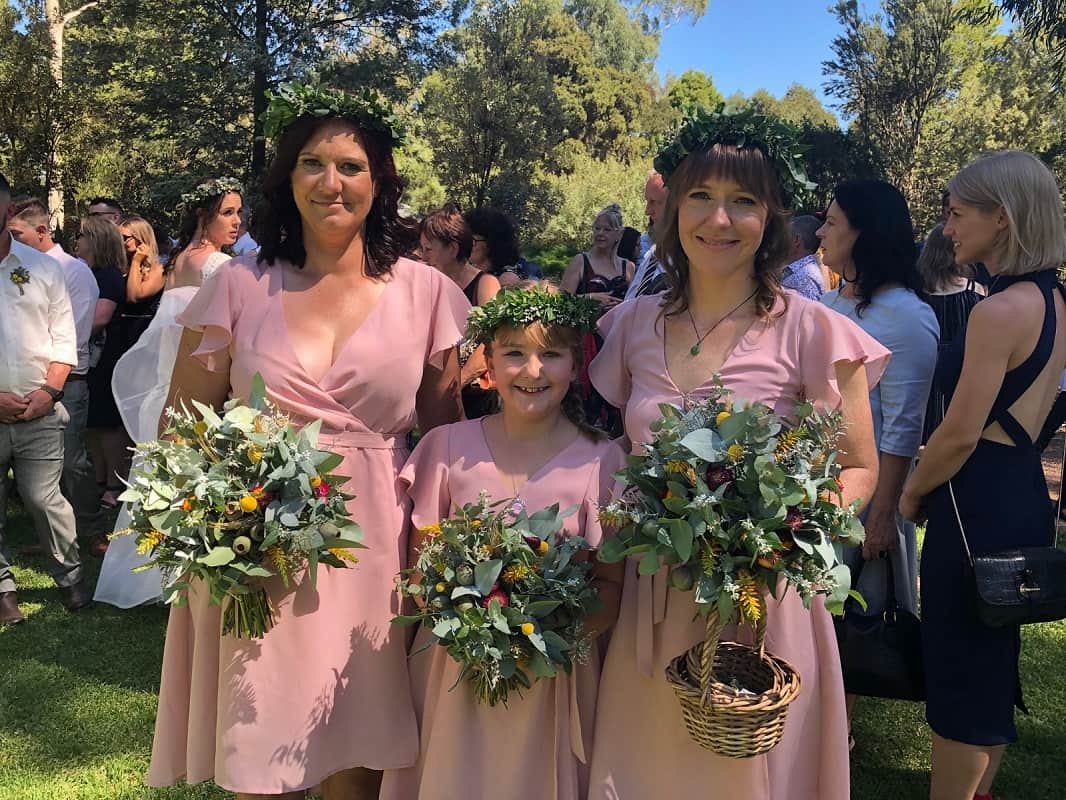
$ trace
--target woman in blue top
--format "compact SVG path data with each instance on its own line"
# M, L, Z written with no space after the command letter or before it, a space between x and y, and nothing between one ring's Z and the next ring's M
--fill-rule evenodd
M1063 202L1053 174L1036 157L1018 150L989 153L967 166L949 182L950 215L944 231L954 242L957 263L983 262L994 277L989 294L970 314L965 339L958 339L939 358L936 383L950 398L945 418L929 440L920 464L905 486L899 510L912 520L929 513L922 555L922 620L927 692L927 719L933 731L931 800L987 800L1006 745L1016 740L1013 706L1023 707L1019 676L1020 628L988 628L977 619L967 578L967 558L955 511L955 501L972 554L980 555L1017 547L1051 544L1054 534L1054 514L1034 439L1052 406L1066 361L1066 305L1057 285L1057 268L1066 261Z
M863 565L857 587L869 604L869 613L880 613L886 594L887 564L878 557L890 553L898 603L911 612L917 612L917 568L915 526L898 515L897 509L902 489L921 443L926 405L936 362L939 329L933 310L916 294L921 284L917 270L912 223L906 201L897 188L880 181L848 181L837 186L823 226L816 232L822 242L825 263L845 281L840 287L821 296L822 303L850 318L893 353L880 383L870 393L876 444L879 452L879 479L865 517L866 539L860 556L871 562ZM854 569L860 565L858 551L852 551Z

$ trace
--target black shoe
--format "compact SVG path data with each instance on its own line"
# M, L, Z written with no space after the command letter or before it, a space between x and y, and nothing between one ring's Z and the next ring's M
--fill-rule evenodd
M25 620L18 606L16 594L14 591L0 593L0 626L11 625L22 623Z
M61 587L59 589L62 602L68 611L73 612L89 606L93 601L92 596L82 581L67 587Z

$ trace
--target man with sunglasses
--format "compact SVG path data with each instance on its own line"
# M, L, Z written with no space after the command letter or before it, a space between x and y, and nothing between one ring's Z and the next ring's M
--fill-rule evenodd
M88 216L96 216L104 218L117 225L120 223L123 213L123 209L120 203L112 198L104 197L97 197L90 200L88 211Z

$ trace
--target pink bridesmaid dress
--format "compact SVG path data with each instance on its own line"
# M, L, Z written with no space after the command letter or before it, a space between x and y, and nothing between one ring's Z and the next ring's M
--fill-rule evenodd
M747 759L726 759L698 746L688 736L678 702L663 673L670 660L704 638L705 621L697 615L692 593L669 589L667 572L639 577L632 562L627 565L619 619L608 648L601 678L591 769L590 800L644 800L655 797L737 797L746 800L844 800L849 797L848 738L841 670L832 620L820 599L807 611L794 591L786 592L779 602L769 598L767 649L789 661L801 673L802 694L790 705L783 740L767 754ZM770 321L754 323L719 371L735 398L766 403L781 415L790 415L796 402L810 400L834 409L840 403L834 365L841 362L864 362L869 386L876 386L890 353L848 319L791 292L786 301L779 300ZM660 296L645 296L619 305L599 322L605 344L589 369L595 387L608 401L624 410L627 435L634 445L651 440L650 426L659 416L658 403L682 404L706 394L711 382L685 396L675 385L666 366Z
M402 258L373 310L344 346L328 373L318 382L305 372L288 338L282 304L282 266L257 266L252 258L240 258L205 284L178 321L204 335L195 355L213 372L228 372L234 397L247 397L254 373L263 375L271 399L298 424L323 419L321 445L345 456L338 473L352 476L343 489L356 497L348 507L363 529L367 549L358 551L360 562L351 569L319 568L316 593L306 580L286 591L275 578L266 584L277 611L277 625L260 640L220 639L220 609L210 605L203 587L192 588L187 607L172 608L167 631L157 719L148 783L153 786L210 780L231 791L272 794L315 786L332 773L359 766L380 770L412 765L418 753L418 736L408 677L405 636L389 623L399 609L393 580L406 556L406 534L410 503L395 480L407 457L405 436L415 423L415 397L427 363L439 366L460 337L469 305L458 288L434 269Z
M587 767L595 709L599 661L595 653L569 676L562 672L552 679L542 679L504 705L490 706L478 702L466 679L451 690L461 670L442 647L434 645L411 657L410 674L421 735L418 761L412 768L386 771L380 796L384 800L458 800L462 798L505 798L509 800L583 800L587 789ZM512 485L497 470L479 419L436 428L422 439L400 476L413 502L412 524L422 528L452 514L456 506L476 502L482 489L498 500L515 495ZM519 500L530 513L558 503L563 510L574 505L578 511L565 519L564 534L584 536L595 548L603 538L598 519L599 504L609 501L614 472L624 463L625 453L617 444L580 435L519 487ZM425 642L429 634L420 633L415 649Z

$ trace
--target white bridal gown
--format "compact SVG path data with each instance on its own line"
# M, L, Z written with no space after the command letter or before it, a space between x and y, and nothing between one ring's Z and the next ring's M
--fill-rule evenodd
M175 320L199 289L194 285L165 290L153 320L134 346L121 357L114 368L112 388L123 423L131 438L137 443L158 439L158 424L163 412L183 328ZM147 563L148 557L138 554L134 534L112 537L102 565L94 596L94 600L125 608L162 601L161 574L157 568L135 573L131 570ZM218 251L208 256L201 271L204 282L231 257ZM115 531L124 530L131 522L128 505L123 503L116 521Z

